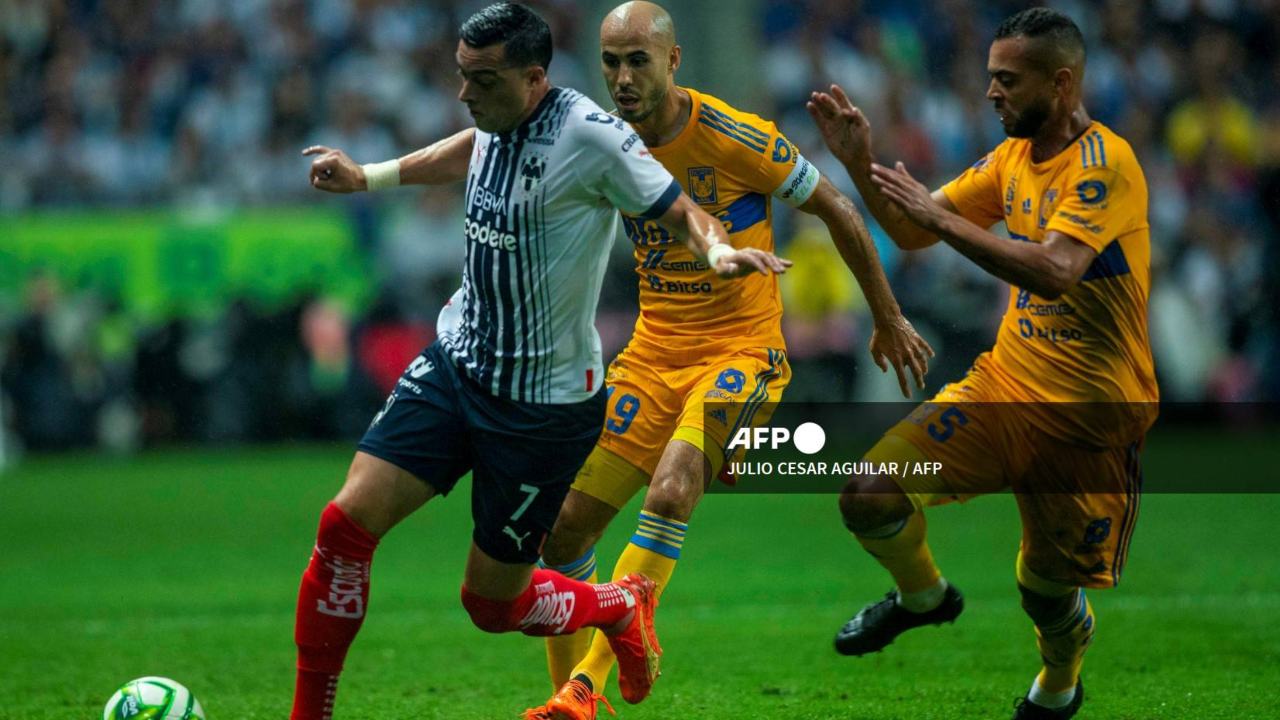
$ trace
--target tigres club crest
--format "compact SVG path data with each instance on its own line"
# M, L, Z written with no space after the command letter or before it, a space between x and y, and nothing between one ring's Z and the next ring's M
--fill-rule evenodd
M1013 214L1013 205L1018 185L1018 175L1013 175L1010 179L1006 189L1004 207L1004 212L1005 216L1009 216Z
M522 188L527 192L531 192L535 190L540 183L546 167L546 157L536 153L527 155L522 162L520 169L520 179Z
M1038 227L1042 229L1046 227L1049 220L1052 216L1055 205L1058 198L1058 191L1055 187L1046 190L1041 199L1039 207L1038 218Z
M715 204L717 200L717 193L715 169L711 167L693 167L688 169L688 176L690 195L697 204Z

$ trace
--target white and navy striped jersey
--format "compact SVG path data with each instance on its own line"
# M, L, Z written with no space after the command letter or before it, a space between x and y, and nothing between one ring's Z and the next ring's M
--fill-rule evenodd
M562 404L584 401L596 393L603 381L601 347L594 320L608 254L619 223L618 210L648 218L660 217L680 195L681 187L651 155L630 127L575 90L554 87L522 126L507 134L475 133L465 195L466 256L461 288L441 313L437 329L445 349L464 373L495 395L523 402Z

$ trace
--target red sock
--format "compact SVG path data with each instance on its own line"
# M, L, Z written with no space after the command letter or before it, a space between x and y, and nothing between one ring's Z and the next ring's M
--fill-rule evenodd
M570 634L585 626L609 629L621 622L634 609L634 599L614 583L592 584L570 579L555 571L535 568L530 585L519 597L506 601L491 600L475 594L464 586L462 590L462 601L477 627L488 632L500 633L517 630L531 636L545 636Z
M337 681L347 652L363 621L369 593L369 568L378 540L353 521L335 503L329 503L322 513L316 543L309 565L302 578L296 614L295 641L298 647L297 679L291 720L327 720L331 718Z

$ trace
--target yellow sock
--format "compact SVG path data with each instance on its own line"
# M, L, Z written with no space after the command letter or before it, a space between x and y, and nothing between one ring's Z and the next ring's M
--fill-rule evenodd
M934 562L925 538L926 524L923 511L916 511L899 524L865 534L854 534L860 544L888 570L893 577L901 593L915 593L928 590L938 585L941 575Z
M1092 608L1083 590L1078 591L1080 607L1065 629L1059 629L1056 635L1036 626L1038 645L1044 664L1038 678L1041 687L1052 693L1065 692L1075 687L1079 677L1085 653L1093 637L1095 626L1095 619Z
M585 627L572 634L546 637L547 664L554 692L566 683L572 676L573 669L587 654L595 628ZM546 566L568 577L590 583L596 583L598 579L596 558L594 548L587 552L582 558L563 566Z
M1038 647L1044 664L1037 678L1040 688L1049 693L1064 693L1074 688L1078 680L1085 652L1092 640L1095 628L1095 617L1091 606L1082 588L1055 583L1036 576L1022 563L1020 554L1017 574L1024 609L1034 622Z
M632 573L641 573L655 582L659 595L664 590L672 575L679 557L687 527L686 523L659 516L642 509L637 530L621 555L615 567L612 578L616 580ZM603 694L604 687L615 660L613 653L603 633L596 633L586 657L572 670L571 676L583 674L591 680L595 692Z

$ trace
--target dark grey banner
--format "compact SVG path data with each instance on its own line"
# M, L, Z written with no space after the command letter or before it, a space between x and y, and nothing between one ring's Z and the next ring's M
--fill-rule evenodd
M1280 406L1264 404L1014 403L777 403L748 407L738 403L707 403L704 418L710 436L724 438L725 470L710 492L783 493L838 493L851 476L886 475L908 490L963 495L1006 491L1020 493L1261 493L1280 492Z

